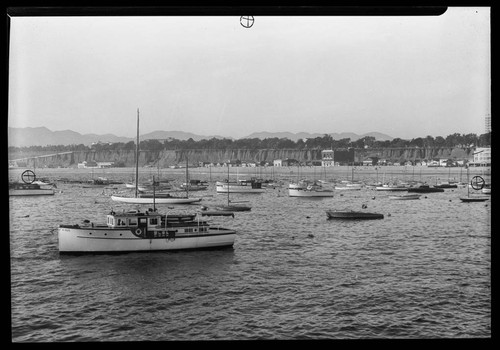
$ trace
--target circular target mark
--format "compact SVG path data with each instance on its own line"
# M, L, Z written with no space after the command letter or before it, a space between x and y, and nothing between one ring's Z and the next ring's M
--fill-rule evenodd
M485 180L480 176L474 176L471 180L471 187L475 190L480 190L484 187L485 183Z
M241 16L240 19L240 23L243 27L248 28L252 27L254 23L254 17L252 16Z
M21 178L24 183L29 184L33 183L36 179L36 176L34 172L30 170L26 170L21 174Z

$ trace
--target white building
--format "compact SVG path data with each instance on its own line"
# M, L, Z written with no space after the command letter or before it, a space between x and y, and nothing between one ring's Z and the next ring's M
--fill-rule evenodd
M80 168L107 168L112 167L114 163L112 162L104 162L86 161L81 162L83 163L78 163L77 167Z
M486 115L485 118L485 131L486 133L490 133L491 131L491 115Z
M472 166L490 166L491 164L491 148L489 147L479 148L478 146L473 153L474 155L473 162L469 164Z
M321 152L322 158L321 165L325 167L329 166L333 166L335 165L334 158L334 151L332 150L322 150Z

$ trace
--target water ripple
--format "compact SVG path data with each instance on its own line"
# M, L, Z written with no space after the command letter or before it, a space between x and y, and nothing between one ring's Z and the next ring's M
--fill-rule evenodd
M456 192L433 193L418 201L391 201L379 194L368 190L321 200L298 200L284 196L277 189L261 195L238 198L251 202L252 212L238 214L229 224L237 228L238 234L234 249L221 251L68 256L58 256L57 237L52 230L59 224L71 224L86 219L99 220L110 208L121 209L121 205L110 201L100 190L79 188L61 183L62 193L36 201L25 198L10 198L11 295L12 337L13 342L80 341L325 339L480 337L491 337L491 206L463 206ZM363 204L371 211L384 213L387 217L378 221L345 222L326 219L325 209L347 208L360 209ZM219 202L221 197L207 197L206 203Z

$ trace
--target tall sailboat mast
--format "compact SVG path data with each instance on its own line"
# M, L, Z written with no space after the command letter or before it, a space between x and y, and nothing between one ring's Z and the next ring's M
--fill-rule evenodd
M188 199L189 195L189 188L190 184L188 172L188 159L186 155L186 196Z
M136 151L136 160L135 179L135 196L137 199L138 195L138 174L139 154L139 107L137 110L137 132Z
M230 185L229 168L229 162L227 165L228 170L227 187L227 203L228 207L230 203L229 195L230 197Z

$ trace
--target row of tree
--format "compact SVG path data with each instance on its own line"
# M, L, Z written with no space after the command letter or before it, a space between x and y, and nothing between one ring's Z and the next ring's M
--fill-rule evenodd
M439 136L435 137L429 136L407 140L396 138L392 140L381 141L369 136L353 141L349 138L334 140L331 135L325 134L321 137L312 138L305 140L301 139L294 141L287 138L267 138L263 140L256 138L234 140L213 138L195 141L191 138L187 140L170 139L163 142L153 139L140 141L140 149L152 151L192 149L249 149L253 150L262 149L320 149L379 148L396 148L417 147L424 148L457 147L463 148L478 147L486 147L491 145L491 132L478 136L474 134L462 134L456 133L443 137ZM21 147L9 147L9 152L40 152L51 151L55 152L74 151L102 151L135 150L135 142L131 141L126 143L120 142L109 144L97 144L90 146L80 145L56 145Z

